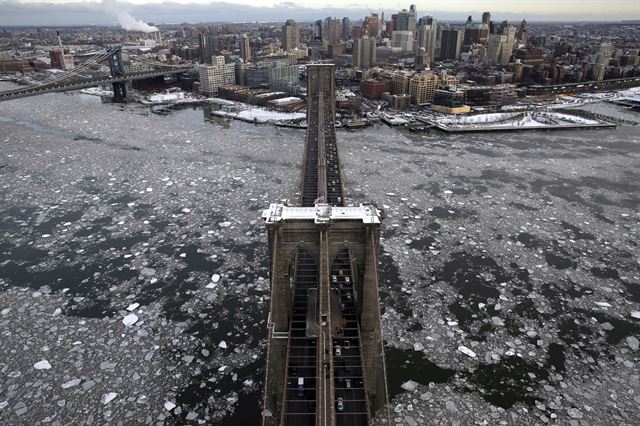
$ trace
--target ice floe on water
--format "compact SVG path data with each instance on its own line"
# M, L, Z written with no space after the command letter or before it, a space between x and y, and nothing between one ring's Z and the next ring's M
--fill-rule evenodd
M54 94L40 97L36 114L29 100L10 101L3 113L61 132L48 133L2 123L4 146L0 159L1 216L0 305L0 367L6 392L0 394L1 417L10 424L36 424L56 415L52 423L130 423L134 418L146 423L258 424L263 379L269 294L268 246L259 212L275 200L296 200L304 131L219 120L200 110L175 111L161 118L139 105L110 105L93 98ZM455 136L432 132L419 136L377 125L361 132L337 132L348 202L376 202L385 209L379 262L383 336L388 347L393 419L412 424L441 418L467 424L570 422L633 424L639 402L638 353L635 349L640 327L637 262L638 212L637 135L633 128L570 133ZM32 364L46 358L53 368L37 372ZM610 115L619 113L614 107L591 104ZM402 383L417 382L414 391L402 392ZM101 404L103 394L117 393L108 404ZM462 345L477 355L474 359L458 350ZM571 418L570 409L578 409L584 418Z
M52 368L51 364L46 360L42 360L37 362L33 365L34 369L39 370L43 370L43 369L47 370Z
M132 313L125 316L122 320L123 324L126 326L131 326L135 324L139 319L137 315Z

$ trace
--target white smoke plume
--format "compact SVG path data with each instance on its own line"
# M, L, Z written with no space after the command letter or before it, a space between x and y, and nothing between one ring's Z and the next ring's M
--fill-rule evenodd
M107 12L114 15L122 28L128 31L138 31L147 33L160 31L156 26L151 26L144 22L136 19L128 12L124 10L122 5L118 4L117 0L103 0L102 4Z

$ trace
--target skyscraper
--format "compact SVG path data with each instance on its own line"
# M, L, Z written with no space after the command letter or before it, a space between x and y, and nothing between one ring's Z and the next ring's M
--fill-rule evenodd
M380 36L380 31L378 15L373 12L371 15L364 18L363 23L362 30L362 34L366 34L365 33L371 37L375 37L376 38Z
M440 51L440 55L441 59L446 60L459 60L460 54L463 38L463 31L456 29L444 29L442 32L441 46Z
M506 35L507 37L506 45L503 48L501 54L501 63L505 64L509 63L511 57L514 49L516 37L516 28L511 25L507 25L503 30L503 35Z
M491 16L490 12L484 12L482 15L482 24L490 25L491 20Z
M416 32L416 18L415 7L416 6L412 5L414 11L408 11L404 9L398 13L397 28L398 31L409 31L413 34L417 33Z
M323 35L323 40L325 40L331 45L337 44L339 42L341 34L341 23L339 19L330 17L327 17L324 22Z
M217 44L217 39L214 35L205 33L199 33L199 39L200 55L201 63L208 64L212 64L212 58L217 52L218 48Z
M353 41L353 67L367 69L375 65L376 59L376 38L368 36L364 36Z
M391 46L395 48L401 48L403 52L412 51L413 49L413 33L410 31L395 31L392 33Z
M319 40L323 40L323 21L321 20L316 20L315 23L314 27L314 31L315 39Z
M512 54L515 42L516 28L510 25L508 25L503 28L502 34L490 34L488 42L487 53L489 64L494 65L503 65L508 64Z
M347 17L343 17L342 19L341 36L342 40L346 41L351 39L351 26L350 19Z
M296 49L300 44L300 32L299 28L294 20L288 19L282 29L282 46L283 50L288 51Z
M437 30L437 20L431 16L420 17L418 28L416 51L420 52L420 48L424 48L426 53L432 61L435 57Z
M525 45L527 44L528 36L527 23L526 19L523 19L520 25L517 35L517 39L518 39L520 43Z
M246 62L251 60L251 53L250 49L249 40L247 34L242 34L240 41L240 57Z

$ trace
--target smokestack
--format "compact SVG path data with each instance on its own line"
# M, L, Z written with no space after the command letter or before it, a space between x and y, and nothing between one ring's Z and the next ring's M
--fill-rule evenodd
M57 39L59 44L60 50L61 50L63 54L64 52L63 46L62 44L60 35L59 31L56 31L57 35Z

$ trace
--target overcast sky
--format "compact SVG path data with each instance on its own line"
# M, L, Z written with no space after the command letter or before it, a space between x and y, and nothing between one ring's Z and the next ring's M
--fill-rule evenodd
M158 23L246 21L281 21L291 18L302 21L321 19L327 16L348 16L353 19L358 19L372 11L380 12L384 10L387 16L401 8L409 8L410 3L402 3L395 1L367 0L362 2L330 0L326 1L310 0L283 1L265 0L256 1L238 0L228 0L221 2L205 0L171 1L145 0L127 0L117 5L129 12L136 18L148 22ZM470 13L478 21L483 11L488 10L496 20L508 19L517 22L524 18L530 21L543 20L565 21L640 20L640 0L430 0L426 1L415 1L419 16L430 14L441 20L464 20ZM0 25L48 25L117 24L114 14L107 13L104 5L100 2L84 0L0 0Z

